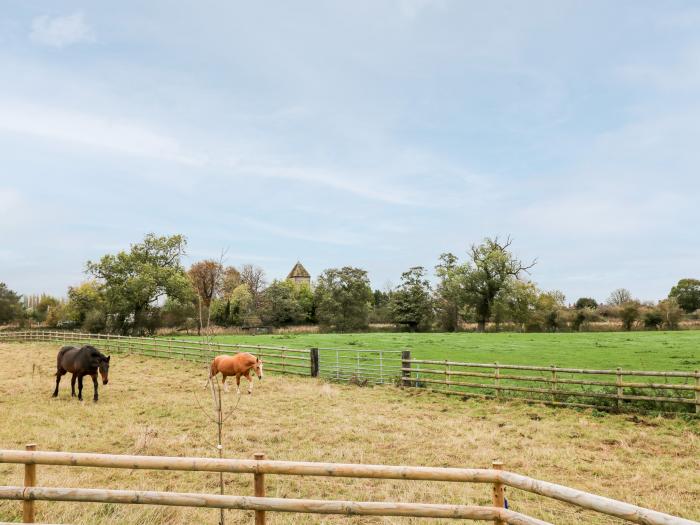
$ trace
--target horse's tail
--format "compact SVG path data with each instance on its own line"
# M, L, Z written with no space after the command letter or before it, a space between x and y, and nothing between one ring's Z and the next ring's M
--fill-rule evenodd
M219 372L217 364L217 358L214 358L212 361L210 368L210 377L216 376L215 375Z

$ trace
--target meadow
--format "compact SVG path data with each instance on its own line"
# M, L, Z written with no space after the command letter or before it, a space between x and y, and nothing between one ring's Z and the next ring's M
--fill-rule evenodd
M286 346L294 348L322 347L333 348L358 348L392 350L410 350L413 358L426 359L444 359L458 361L569 367L613 369L617 367L644 370L700 370L700 330L683 331L544 333L379 333L246 335L218 335L213 338L219 342ZM180 336L189 339L198 339L194 335Z
M255 385L254 395L241 397L233 418L224 426L225 457L248 458L260 451L272 459L441 466L488 467L493 459L502 459L510 470L696 520L700 519L700 421L691 419L605 414L588 410L556 409L519 403L455 399L419 390L401 390L392 386L370 387L330 384L318 379L270 375ZM109 385L100 387L100 402L71 400L69 382L64 378L59 398L51 399L57 343L0 343L0 448L22 449L27 442L35 442L41 450L214 457L215 428L198 407L207 404L203 366L188 361L162 360L132 355L118 355L113 359ZM280 497L490 504L491 492L489 485L267 476L267 494ZM218 492L218 475L189 472L159 472L39 466L38 482L46 486L123 488L202 492ZM217 523L216 510L100 504L37 502L38 520L54 523L97 523L156 524ZM511 508L559 524L612 524L621 522L515 490L507 493ZM347 522L347 518L267 513L270 524ZM251 475L226 475L226 494L252 495ZM0 464L0 485L22 484L21 466ZM19 502L0 502L0 521L18 521L22 515ZM433 520L355 517L353 523L448 523ZM227 524L251 523L251 512L227 511ZM237 400L232 391L224 401L232 408ZM337 336L339 341L353 341L354 336ZM88 382L86 399L91 397L92 385Z

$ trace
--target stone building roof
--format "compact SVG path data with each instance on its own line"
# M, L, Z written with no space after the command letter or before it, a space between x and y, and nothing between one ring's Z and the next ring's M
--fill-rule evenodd
M303 278L309 278L311 277L307 270L303 266L300 262L297 262L292 269L288 275L286 279Z

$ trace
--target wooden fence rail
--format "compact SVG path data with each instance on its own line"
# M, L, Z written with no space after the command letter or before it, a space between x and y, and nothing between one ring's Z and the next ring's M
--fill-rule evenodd
M511 365L495 363L478 363L417 359L411 359L409 355L404 355L402 362L402 385L408 387L422 387L447 394L493 398L501 398L510 393L537 393L537 398L510 395L522 400L548 404L595 408L620 411L624 408L656 408L689 411L700 415L700 371L663 371L608 369L595 370L549 366ZM587 379L592 375L604 376L604 380ZM531 373L503 373L511 370L526 371ZM645 381L646 378L663 378L663 381ZM477 378L482 381L470 381L469 378ZM608 400L609 404L603 404L599 400Z
M0 499L13 499L31 503L35 500L129 503L254 510L257 518L264 517L263 511L357 515L406 516L485 520L501 523L529 525L548 525L544 521L503 508L502 487L509 486L631 522L648 525L699 525L696 522L503 470L501 462L494 462L493 469L476 469L299 462L265 460L261 454L251 460L119 455L82 453L0 450L0 463L24 464L26 468L38 465L56 465L76 467L94 467L239 473L252 474L255 480L256 497L211 495L207 494L95 489L33 487L36 477L23 487L11 486L0 487ZM494 507L481 507L460 505L284 499L264 497L264 474L311 476L488 483L494 486Z

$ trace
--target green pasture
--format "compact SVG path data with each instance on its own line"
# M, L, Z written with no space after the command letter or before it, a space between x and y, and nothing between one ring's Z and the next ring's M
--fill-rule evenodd
M411 350L413 358L440 359L473 362L540 365L549 366L589 368L617 368L647 370L700 370L700 331L672 331L668 332L616 332L550 333L374 333L338 334L230 335L214 336L215 340L221 342L284 346L295 348L313 347ZM191 335L181 337L193 340L202 339Z

